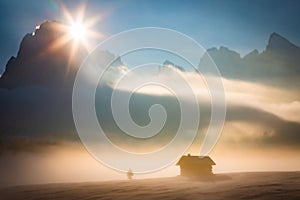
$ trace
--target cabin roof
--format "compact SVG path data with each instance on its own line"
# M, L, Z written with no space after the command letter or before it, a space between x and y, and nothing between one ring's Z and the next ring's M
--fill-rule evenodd
M182 156L179 161L178 161L176 165L191 165L195 164L199 165L197 164L206 165L216 165L214 161L208 156L193 156L190 155L186 156Z

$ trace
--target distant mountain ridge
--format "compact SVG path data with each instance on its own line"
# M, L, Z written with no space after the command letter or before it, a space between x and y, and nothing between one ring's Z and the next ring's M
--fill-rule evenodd
M253 51L243 57L238 53L225 47L215 48L210 48L201 59L199 65L199 70L204 73L208 72L209 70L206 65L210 56L218 67L222 76L226 78L261 82L273 85L287 85L287 79L296 81L296 84L299 85L300 65L300 48L292 43L288 40L276 33L272 33L269 38L269 40L265 50L260 53L256 50Z
M294 52L299 51L299 47L292 43L288 40L275 32L271 34L266 48L266 51L270 51L287 52Z
M0 78L0 88L7 89L12 89L21 86L35 85L36 86L58 86L67 85L71 86L74 80L77 70L87 53L79 49L73 56L71 61L70 57L72 45L72 40L68 41L63 45L59 46L59 39L65 36L64 24L53 21L46 21L39 26L33 34L26 34L23 39L16 57L11 57L7 63L5 71ZM276 33L271 33L268 43L264 51L260 53L256 50L254 50L242 58L239 53L222 46L219 49L214 47L209 49L200 60L199 67L200 72L205 73L210 71L206 63L209 63L209 57L211 57L217 66L222 76L226 78L260 82L267 84L282 86L290 84L290 80L294 82L296 86L300 85L299 77L300 73L300 48L285 38ZM181 71L185 71L185 68L167 60L161 66L171 66ZM111 54L107 57L115 56Z

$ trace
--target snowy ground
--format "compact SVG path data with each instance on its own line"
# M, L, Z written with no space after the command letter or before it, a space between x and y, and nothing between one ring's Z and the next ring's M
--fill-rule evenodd
M73 183L51 184L37 185L17 186L0 189L0 195L1 199L20 199L24 200L29 199L94 199L122 199L131 200L140 199L144 200L151 199L175 199L179 200L184 199L239 199L268 199L272 200L281 199L300 199L300 172L253 172L251 173L242 173L220 174L216 175L212 178L204 180L190 180L179 177L166 178L123 181L92 182L80 183Z

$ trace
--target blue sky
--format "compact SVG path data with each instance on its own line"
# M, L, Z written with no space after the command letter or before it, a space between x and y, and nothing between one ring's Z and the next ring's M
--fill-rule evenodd
M295 0L285 1L281 1L277 0L273 1L262 0L258 1L233 1L229 0L225 1L216 0L206 1L170 1L164 0L160 1L156 0L148 1L144 0L138 1L127 0L123 1L83 1L86 5L86 13L87 17L102 14L104 18L93 28L98 31L102 32L107 36L126 30L133 28L149 26L153 26L169 28L182 32L192 37L206 48L224 46L237 51L243 55L248 52L254 49L263 50L271 33L276 32L287 38L295 44L300 45L300 21L299 12L300 2ZM23 1L9 0L0 2L0 22L1 26L0 39L0 73L4 71L6 63L10 56L16 55L21 39L25 34L34 30L35 26L46 20L56 20L63 21L65 20L60 9L60 5L64 4L66 8L72 12L82 4L82 1L56 1L52 0L44 1L33 0Z

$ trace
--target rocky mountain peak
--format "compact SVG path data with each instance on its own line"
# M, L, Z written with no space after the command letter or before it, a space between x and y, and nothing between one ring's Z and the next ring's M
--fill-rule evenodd
M270 35L268 43L266 49L268 51L275 51L284 52L295 51L298 47L293 44L288 40L282 36L274 32Z

